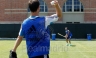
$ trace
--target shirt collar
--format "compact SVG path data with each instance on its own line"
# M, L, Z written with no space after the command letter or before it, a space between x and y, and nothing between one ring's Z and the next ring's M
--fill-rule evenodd
M29 16L30 19L34 19L40 16Z

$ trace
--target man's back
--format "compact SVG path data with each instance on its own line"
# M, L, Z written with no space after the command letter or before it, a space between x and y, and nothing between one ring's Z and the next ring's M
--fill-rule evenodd
M24 21L22 25L22 29L24 36L26 39L27 48L27 52L30 57L33 57L39 55L49 54L50 38L50 37L46 30L45 25L45 17L37 17L32 19L28 18L25 20Z

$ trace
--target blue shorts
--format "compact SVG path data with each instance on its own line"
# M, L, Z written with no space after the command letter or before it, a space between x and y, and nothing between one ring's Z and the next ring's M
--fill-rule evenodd
M71 39L71 36L68 36L67 39Z

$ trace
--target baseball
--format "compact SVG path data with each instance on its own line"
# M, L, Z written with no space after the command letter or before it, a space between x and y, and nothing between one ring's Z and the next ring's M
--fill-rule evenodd
M51 5L54 5L55 1L51 1L51 3L50 1Z

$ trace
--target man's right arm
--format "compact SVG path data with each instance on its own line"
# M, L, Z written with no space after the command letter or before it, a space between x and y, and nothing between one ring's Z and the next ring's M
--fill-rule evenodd
M53 0L55 1L54 6L55 7L57 16L60 18L62 17L62 11L60 6L57 0Z
M58 19L62 17L62 11L57 0L53 0L55 1L53 6L54 6L56 10L56 14L50 15L52 16L48 16L44 17L46 18L46 28L49 24L50 25L51 22L55 22L59 20Z

